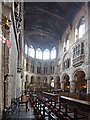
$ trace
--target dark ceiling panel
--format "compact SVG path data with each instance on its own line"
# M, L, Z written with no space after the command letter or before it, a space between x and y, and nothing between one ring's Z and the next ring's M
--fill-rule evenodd
M47 41L48 44L48 41L46 40L44 40L48 38L46 37L52 36L50 35L54 36L54 39L56 40L52 40L52 42L55 41L59 42L58 41L62 35L68 25L71 24L72 21L77 12L78 12L85 3L83 2L25 2L24 5L24 17L25 25L24 23L25 31L25 35L27 35L27 33L30 33L29 37L30 37L32 32L34 34L32 35L37 37L38 38L32 37L31 36L30 40L33 39L33 42L39 41L41 39L40 35L43 33L45 32L45 35L43 42L41 42L44 46L46 41ZM37 32L39 35L35 35ZM55 44L55 43L56 42L52 43ZM49 38L47 39L49 40Z

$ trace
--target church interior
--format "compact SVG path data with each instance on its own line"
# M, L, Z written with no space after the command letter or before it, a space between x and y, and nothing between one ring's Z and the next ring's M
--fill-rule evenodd
M3 2L0 2L0 120L53 120L90 120L90 2L86 1L78 2L45 2L25 2L22 0L17 1L11 0L3 0Z

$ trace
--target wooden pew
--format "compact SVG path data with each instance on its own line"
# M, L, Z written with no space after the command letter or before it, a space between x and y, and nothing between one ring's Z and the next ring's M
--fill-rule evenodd
M42 98L44 97L38 96L35 97L40 101L37 102L41 102L42 105L43 103L43 116L46 117L45 112L47 113L48 119L53 120L51 119L56 120L71 120L69 118L64 116L64 114L58 109L60 108L57 108L51 104L48 103L44 101L46 100ZM47 110L46 108L47 106Z
M41 110L39 110L39 106L37 106L37 99L34 98L37 96L33 96L31 94L29 98L31 106L33 107L35 118L37 120L44 120L44 116L41 114Z
M57 100L59 95L57 94L55 94L47 92L45 92L41 93L45 95L44 96L48 97L54 100Z
M72 111L73 115L73 117L70 117L76 120L84 118L86 118L86 120L87 120L88 117L88 120L90 120L90 102L85 101L81 100L78 100L73 98L62 96L60 97L61 103L69 105L68 106L64 108L66 109L67 107L67 110L69 109ZM66 111L66 114L69 115L71 115L67 112L69 111Z

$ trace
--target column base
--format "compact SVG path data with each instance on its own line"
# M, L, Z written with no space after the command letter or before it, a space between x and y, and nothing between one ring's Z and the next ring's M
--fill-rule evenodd
M7 114L7 109L4 109L2 115L2 119L0 120L7 120L8 115Z

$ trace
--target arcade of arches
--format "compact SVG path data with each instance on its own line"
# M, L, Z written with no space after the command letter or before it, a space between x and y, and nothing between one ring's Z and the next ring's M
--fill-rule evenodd
M72 76L73 76L74 80L72 81L70 81L70 76L68 74L64 73L64 75L61 75L64 77L56 76L49 76L49 79L48 77L36 76L34 75L30 77L32 78L29 78L29 75L26 75L26 81L25 86L26 84L25 88L28 89L36 90L34 89L38 88L42 88L43 91L43 88L46 88L46 90L58 90L58 89L62 91L80 94L80 93L83 94L87 94L87 81L85 77L85 72L81 70L78 70L74 72ZM62 77L62 81L61 79Z

